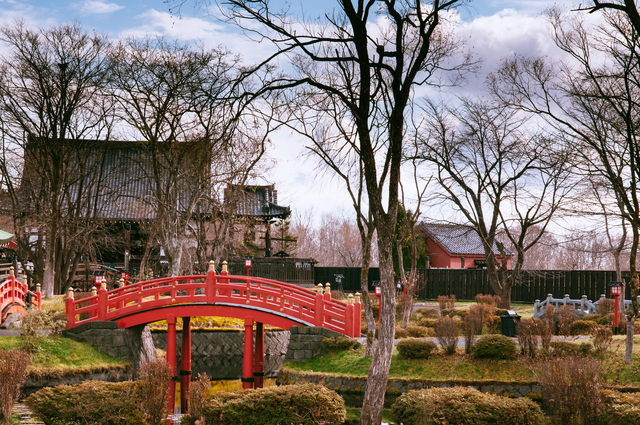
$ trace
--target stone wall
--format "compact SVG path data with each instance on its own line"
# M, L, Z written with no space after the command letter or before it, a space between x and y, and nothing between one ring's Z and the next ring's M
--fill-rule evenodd
M292 326L290 330L291 334L285 359L286 362L298 362L303 361L324 353L321 343L323 339L331 337L344 337L344 335L326 328L318 327Z
M92 372L82 372L59 377L46 377L29 376L21 391L21 397L26 397L45 387L50 387L62 385L75 385L89 380L115 382L120 382L130 380L132 376L130 368L122 369L113 368L108 370Z
M191 340L192 358L213 356L230 357L238 356L242 357L244 352L244 330L226 330L222 331L214 330L204 330L194 329L191 333ZM290 332L283 330L267 330L265 333L264 341L265 357L286 355L289 339ZM167 331L153 331L151 334L155 347L166 350ZM176 347L178 364L180 360L182 335L180 331L176 331ZM254 333L254 344L255 342L255 331Z
M126 329L119 328L116 322L104 321L95 321L82 324L71 329L65 331L63 335L78 341L85 341L95 348L99 349L110 356L123 359L131 363L133 367L132 371L135 375L140 364L148 360L156 357L155 350L151 337L148 326L142 325Z
M397 397L408 391L426 388L439 388L459 386L471 387L489 393L516 398L525 396L537 401L543 399L540 385L536 382L471 381L454 380L450 381L437 381L413 378L397 379L389 378L385 395L385 408L390 407ZM362 376L358 377L333 375L318 373L305 373L283 368L278 372L277 384L281 385L305 383L312 383L321 385L335 391L343 397L348 407L361 407L364 393L366 388L366 377Z

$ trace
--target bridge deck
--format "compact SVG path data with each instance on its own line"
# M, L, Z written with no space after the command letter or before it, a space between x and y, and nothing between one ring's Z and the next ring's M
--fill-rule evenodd
M182 316L203 316L219 314L242 318L252 314L262 316L267 323L286 328L294 324L325 327L351 337L360 336L360 304L358 295L353 303L332 299L328 290L324 294L290 284L267 279L243 276L231 276L225 269L218 276L211 266L208 275L181 276L157 279L126 286L122 281L120 287L110 291L100 288L93 296L75 301L71 288L67 300L67 329L90 321L117 321L121 327L129 327L144 321L162 320L168 313L168 307L180 306Z

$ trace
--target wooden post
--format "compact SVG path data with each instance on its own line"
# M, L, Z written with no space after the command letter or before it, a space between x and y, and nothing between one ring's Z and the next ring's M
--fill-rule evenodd
M36 286L36 292L37 306L39 312L41 310L42 300L41 285L38 283Z
M347 336L353 337L355 333L353 327L354 329L354 316L353 295L349 293L346 309L345 316L345 331Z
M192 373L191 366L191 332L190 323L191 317L183 317L183 319L181 357L181 368L180 372L181 392L181 413L188 413L188 398Z
M69 329L75 326L75 303L74 299L73 288L69 286L66 301L66 306L67 324L66 328Z
M254 378L253 375L253 321L251 317L245 317L245 333L244 344L243 367L243 372L241 380L243 385L243 389L249 389L253 387Z
M175 405L175 396L177 376L176 375L177 368L176 349L176 321L174 315L168 315L166 320L167 324L167 334L166 355L166 359L171 371L171 376L172 378L169 387L169 391L167 403L167 408L170 415L174 413ZM167 425L172 422L167 421Z
M212 304L215 302L216 294L216 281L215 264L212 259L209 263L209 267L207 276L206 281L206 288L205 290L208 304Z
M228 283L229 285L229 279L225 277L228 276L228 268L227 261L223 261L222 269L220 275L223 277L220 277L219 282L221 284L221 288L225 287ZM227 297L230 299L232 294L232 290L230 289L224 288L226 289L220 289L218 293L222 296Z
M324 323L324 298L321 291L316 295L315 302L315 325L318 327L322 327Z
M354 337L360 337L361 335L361 306L360 293L357 292L355 296L354 311Z
M253 388L263 388L264 382L264 327L262 322L256 322L256 331L254 360L254 364L253 373L254 381Z
M106 282L103 281L99 290L98 291L98 320L102 321L106 321L107 311L107 297Z

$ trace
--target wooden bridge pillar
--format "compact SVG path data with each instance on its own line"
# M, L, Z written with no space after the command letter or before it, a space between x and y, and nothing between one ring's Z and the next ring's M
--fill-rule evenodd
M171 370L172 379L169 385L169 391L167 403L168 412L171 416L174 412L175 404L176 380L177 380L176 373L177 369L176 348L176 327L175 329L176 320L174 315L168 315L166 320L167 324L167 334L166 357L167 362ZM168 425L171 422L167 421Z
M263 388L264 382L264 325L260 322L256 322L256 339L255 343L254 364L253 371L254 383L253 388Z
M249 389L253 387L254 380L253 373L253 321L251 317L245 317L245 333L244 344L243 367L243 372L241 380L243 385L243 389Z
M181 361L180 380L181 384L180 388L181 400L181 413L188 413L188 397L190 386L192 370L191 369L191 336L190 321L191 317L183 317L182 341L181 354Z

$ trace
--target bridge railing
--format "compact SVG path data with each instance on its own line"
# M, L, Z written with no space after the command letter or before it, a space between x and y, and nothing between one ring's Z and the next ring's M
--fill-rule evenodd
M21 281L16 278L13 267L11 267L7 277L0 285L0 314L8 305L17 304L26 307L27 303L27 294L31 294L32 298L31 303L39 310L41 309L42 299L42 294L40 290L40 286L38 283L36 292L30 291L25 276Z
M571 299L569 295L565 294L564 298L554 298L552 294L548 294L546 299L543 301L535 300L534 307L534 318L538 318L544 315L546 307L550 305L554 305L554 311L558 311L559 307L565 307L569 305L581 316L589 314L596 314L598 304L607 297L603 293L599 300L595 302L588 300L586 295L584 295L579 299ZM625 312L630 312L632 304L632 300L625 300ZM640 296L638 296L638 301L640 304Z
M332 299L329 286L324 290L315 291L290 284L267 279L253 277L229 275L225 264L221 273L216 274L211 263L208 275L171 277L136 283L125 287L123 280L118 288L108 291L104 286L97 290L93 289L93 296L79 300L73 299L73 291L71 287L66 301L67 319L67 328L91 321L110 321L139 312L178 304L199 303L255 307L291 317L316 326L321 326L353 337L360 336L360 301L358 296L348 302Z

